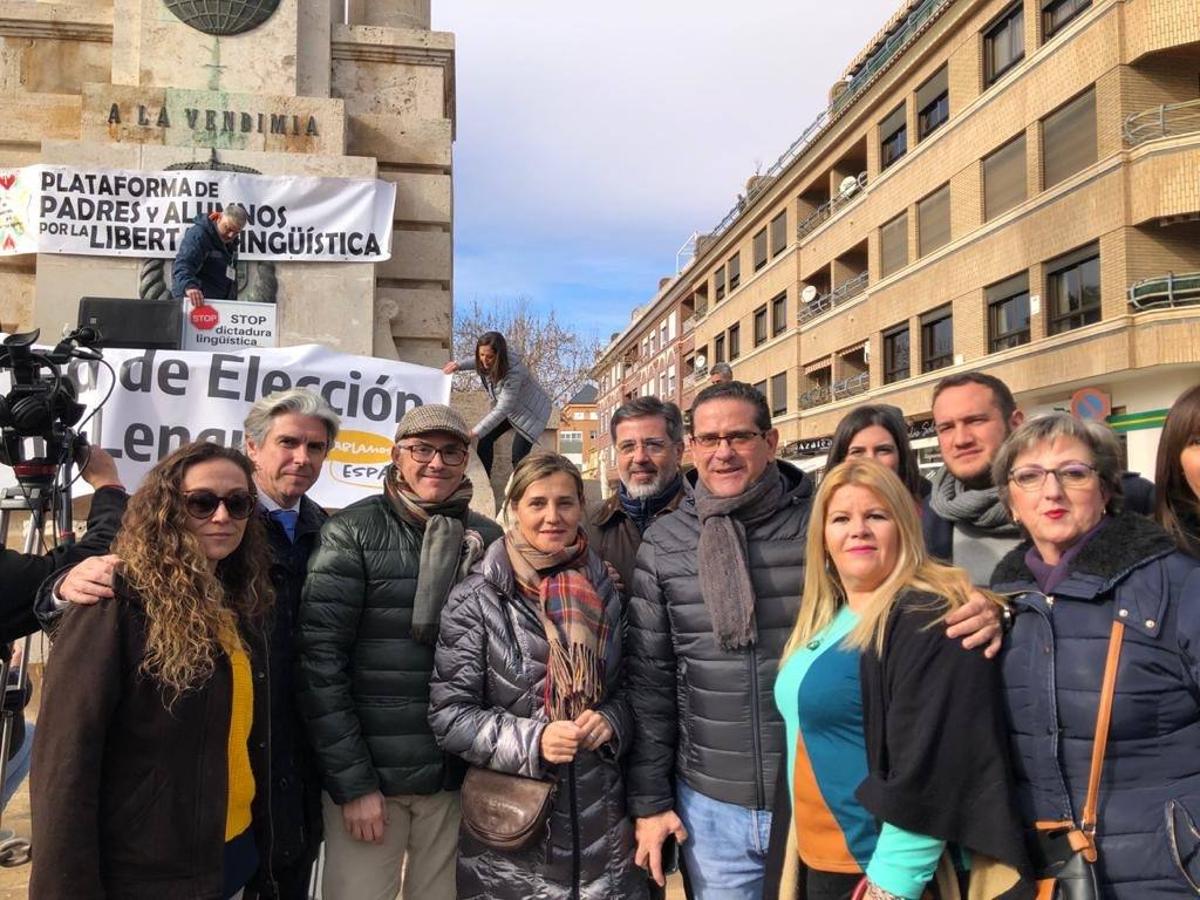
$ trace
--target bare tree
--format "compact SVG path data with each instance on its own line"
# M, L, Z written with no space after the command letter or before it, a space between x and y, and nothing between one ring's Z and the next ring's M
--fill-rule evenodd
M589 371L595 363L602 345L596 332L582 333L560 323L553 308L544 313L534 308L528 296L482 303L476 298L466 310L456 310L454 329L454 355L457 360L472 358L478 337L489 330L503 334L510 348L520 353L526 366L558 406L564 405L589 379ZM478 389L480 383L475 372L455 374L454 388L460 390Z

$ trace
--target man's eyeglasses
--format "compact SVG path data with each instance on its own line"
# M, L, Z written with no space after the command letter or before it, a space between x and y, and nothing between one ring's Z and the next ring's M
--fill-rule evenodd
M728 443L734 451L744 451L753 448L757 440L766 435L765 431L738 431L725 434L696 434L691 437L693 445L705 450L716 450L723 441Z
M1096 474L1096 467L1082 463L1072 463L1055 469L1047 469L1034 465L1018 467L1010 473L1009 480L1023 490L1031 492L1041 489L1047 476L1053 474L1063 488L1079 488L1088 485Z
M236 491L226 496L221 496L210 490L197 490L184 493L184 508L189 516L199 519L209 519L215 514L219 506L223 503L230 518L237 520L246 520L257 506L257 497L246 491Z
M645 439L640 441L628 440L617 444L617 452L622 456L631 456L636 452L639 446L649 455L654 456L662 455L670 445L669 441L658 439Z
M428 463L432 461L435 455L440 455L444 464L448 466L457 466L462 464L466 461L468 452L465 448L458 446L448 446L439 448L428 444L418 443L419 444L400 445L400 449L409 452L413 459L420 463Z

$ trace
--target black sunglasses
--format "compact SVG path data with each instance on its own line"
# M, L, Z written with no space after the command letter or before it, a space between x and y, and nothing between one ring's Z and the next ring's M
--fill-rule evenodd
M184 507L189 516L199 519L207 519L213 516L220 505L224 505L229 516L235 520L243 520L249 517L257 505L256 495L246 491L237 491L223 497L209 490L197 490L184 493Z

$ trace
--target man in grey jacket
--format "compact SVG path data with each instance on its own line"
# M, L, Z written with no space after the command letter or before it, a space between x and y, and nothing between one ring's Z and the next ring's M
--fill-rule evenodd
M683 859L695 898L762 898L774 786L784 755L784 728L773 701L773 684L783 650L796 618L804 578L805 546L813 488L812 480L790 464L774 460L779 438L763 395L745 383L732 382L704 388L692 406L691 441L696 470L685 478L686 495L676 512L651 524L637 556L627 630L627 673L635 730L629 766L628 808L636 820L637 859L662 884L661 846L670 835L682 842ZM968 636L967 646L982 646L998 636L997 616L981 597L958 612L947 636Z

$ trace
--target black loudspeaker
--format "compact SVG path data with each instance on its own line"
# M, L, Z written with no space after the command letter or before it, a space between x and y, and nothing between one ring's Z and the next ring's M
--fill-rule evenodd
M101 333L100 346L104 348L121 348L178 350L180 346L182 325L182 307L179 301L157 301L136 299L85 297L80 300L78 311L78 326L96 328Z

